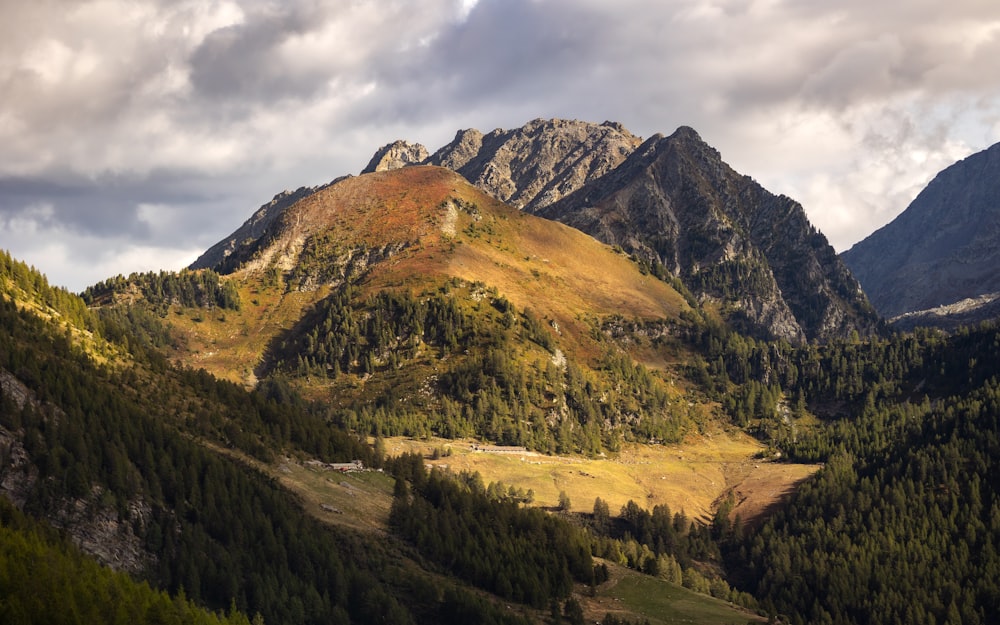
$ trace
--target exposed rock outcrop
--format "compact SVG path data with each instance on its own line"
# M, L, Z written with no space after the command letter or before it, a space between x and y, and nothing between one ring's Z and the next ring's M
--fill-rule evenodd
M842 254L842 258L859 280L876 308L888 318L912 312L928 310L1000 291L1000 143L942 170L897 218ZM923 318L931 323L934 314Z
M421 163L427 159L429 155L427 150L422 144L412 144L401 139L380 148L375 154L361 174L397 169L408 165Z
M83 551L107 566L138 575L154 560L154 556L146 551L141 539L136 534L135 527L148 522L151 510L139 497L128 503L128 520L122 518L114 504L102 497L104 488L95 485L88 495L74 499L61 499L53 503L45 518L53 526L66 532ZM39 472L25 446L23 429L13 431L0 426L0 494L8 499L16 506L23 509L39 479ZM54 418L67 418L62 411L50 406L46 409L36 395L16 377L5 369L0 369L0 394L12 402L19 410L29 404L41 412L52 413Z
M809 222L801 206L789 198L772 194L748 177L737 173L692 128L682 127L669 137L654 136L641 145L618 168L561 200L538 210L539 214L578 228L608 243L618 245L650 263L660 263L698 296L718 301L726 317L745 330L797 342L847 336L854 329L865 335L874 332L879 321L858 286L825 238Z
M962 326L968 326L987 320L1000 318L1000 293L990 293L971 298L967 298L951 304L927 310L910 312L890 319L890 323L896 328L905 331L912 330L918 327L933 327L949 331L955 330Z
M539 119L513 130L495 130L485 135L475 129L459 131L453 141L436 152L426 160L425 164L439 165L456 171L472 183L504 202L530 212L556 201L617 167L641 143L640 139L616 123L608 122L599 125L573 120L543 120Z

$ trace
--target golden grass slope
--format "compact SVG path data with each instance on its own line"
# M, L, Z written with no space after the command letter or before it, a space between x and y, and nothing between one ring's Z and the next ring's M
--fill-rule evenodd
M764 448L759 442L740 432L719 431L689 436L683 443L674 445L625 444L620 452L608 458L587 458L579 456L551 456L530 452L512 454L475 452L473 442L433 439L425 441L402 438L387 439L386 448L389 453L417 452L426 455L428 464L457 472L480 472L485 483L498 482L535 492L533 506L556 507L562 491L569 497L572 512L591 513L597 496L605 500L614 516L630 500L647 509L665 503L674 512L683 511L691 520L710 521L720 501L732 492L737 500L733 515L740 514L744 521L751 522L781 500L795 485L816 471L818 466L763 461L757 456ZM432 460L435 451L449 450L450 454Z
M516 211L481 192L451 170L434 167L411 167L349 178L295 203L276 221L275 234L268 246L227 279L237 281L243 305L242 311L207 314L193 311L175 311L169 321L185 335L188 345L176 355L185 364L202 367L220 377L252 385L268 344L280 333L293 327L309 307L330 293L330 285L304 291L286 290L284 281L268 282L268 271L288 272L296 265L307 239L320 236L332 245L373 249L404 245L403 250L368 267L360 286L367 295L383 289L403 289L418 293L453 278L486 284L520 308L529 308L549 323L562 349L586 361L601 353L592 335L595 324L615 314L638 320L674 319L688 304L668 284L640 272L634 262L585 234L563 225Z

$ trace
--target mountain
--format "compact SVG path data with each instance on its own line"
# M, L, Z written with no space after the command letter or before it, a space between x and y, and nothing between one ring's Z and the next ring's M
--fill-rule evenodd
M643 340L677 344L692 307L671 285L643 272L632 260L578 230L513 209L477 189L452 170L422 165L342 179L286 208L256 237L236 247L216 268L243 293L241 311L226 312L222 321L199 314L197 321L173 320L187 334L189 346L179 357L224 378L246 381L290 374L310 397L333 399L338 407L354 409L374 403L384 410L364 416L367 429L400 434L463 432L498 442L548 451L599 451L631 437L678 440L692 423L675 402L688 391L681 386L637 370L615 339L626 328L648 324ZM660 369L668 366L662 356L649 355L648 362ZM495 394L487 404L475 401L489 388ZM235 334L225 329L244 324L248 331ZM450 413L467 401L476 409Z
M446 167L407 166L339 180L275 211L266 224L226 249L213 268L112 277L75 297L8 255L0 255L0 491L21 513L0 502L0 604L42 615L36 596L57 596L66 614L95 614L111 603L122 622L161 622L199 605L241 623L258 612L266 623L412 623L649 622L990 623L1000 620L1000 435L999 327L994 323L944 333L902 333L798 344L743 335L720 319L718 302L693 298L663 266L598 241L576 229L503 204ZM690 178L692 147L654 137L610 172L580 185L567 199L616 174ZM33 524L167 593L154 596L74 565L64 545L34 538ZM702 197L709 225L727 224L706 190L687 190L680 198ZM796 212L763 194L748 206L769 206L761 221ZM741 514L754 489L772 495L751 518ZM756 197L746 178L720 192L722 198ZM609 187L634 191L674 188L658 183ZM760 616L733 609L722 601L758 608ZM684 128L675 141L696 141Z
M761 330L774 337L793 341L830 339L849 335L853 330L865 335L874 333L878 321L858 286L822 234L810 224L800 204L784 196L774 196L750 178L736 173L691 129L682 127L669 137L655 136L649 139L612 173L592 182L575 193L541 210L538 214L567 223L612 244L617 244L652 264L662 264L698 296L719 302L726 315L746 331Z
M229 274L200 270L114 277L89 289L84 299L47 286L43 277L5 255L0 269L0 492L40 521L57 526L93 556L200 606L256 614L273 623L541 622L537 612L553 605L568 614L585 586L598 586L624 554L600 569L591 559L590 539L580 526L521 503L532 496L466 475L426 471L423 454L386 458L360 434L465 437L531 447L533 459L547 452L583 452L595 461L627 441L677 442L688 433L727 433L702 393L680 378L687 359L681 337L697 313L668 284L640 272L635 262L577 230L506 207L443 167L415 167L346 179L304 197L274 218L258 239L236 247L222 262ZM713 573L709 578L685 560L685 578L702 596L671 587L670 594L714 611L708 622L745 621L754 617L708 597L708 592L753 604ZM197 365L242 376L249 352L261 378L254 390L219 380ZM682 515L669 524L683 529L673 544L707 540L708 528ZM330 473L331 462L384 468L399 480L374 470L357 477ZM633 362L622 345L652 364L675 372L653 371ZM664 555L673 583L681 584L682 565ZM24 590L0 580L0 594ZM59 592L37 579L44 593ZM645 576L659 590L666 582Z
M860 281L875 307L887 318L956 304L962 300L979 298L1000 291L1000 148L999 143L942 170L897 218L845 252L841 256ZM962 306L966 319L970 319L967 306Z
M478 187L507 204L532 213L580 188L583 184L600 177L617 167L642 141L619 124L608 122L598 125L579 121L538 119L514 130L495 130L485 135L474 129L459 131L454 140L426 159L425 163L446 167L457 172Z
M691 128L681 128L669 137L657 135L643 142L618 124L555 120L535 120L515 130L497 130L485 135L476 130L461 130L453 141L423 161L453 169L486 192L525 211L571 225L640 259L656 272L677 277L697 298L715 304L727 319L746 332L798 342L846 337L855 331L865 336L876 331L879 321L859 287L821 233L811 226L801 206L789 198L773 195L751 179L735 172Z

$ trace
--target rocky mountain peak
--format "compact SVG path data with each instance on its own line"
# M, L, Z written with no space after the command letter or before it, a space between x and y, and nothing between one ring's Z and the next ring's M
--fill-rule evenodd
M517 208L571 225L606 243L619 246L659 271L677 277L700 299L718 302L731 322L751 333L798 342L846 336L855 330L865 335L874 332L880 321L859 286L825 239L808 221L800 204L769 192L748 177L734 172L691 126L679 126L669 137L658 133L644 141L617 122L590 123L576 120L536 119L517 129L495 129L487 134L475 129L459 130L452 141L421 162L451 169L494 197ZM409 144L398 142L380 150L367 170L372 170L393 149L404 151ZM399 162L417 157L409 151Z
M691 141L703 144L705 143L697 131L693 127L681 125L677 128L671 136L674 140L680 140Z
M401 140L397 140L382 147L378 150L361 173L372 173L378 171L384 171L401 168L408 165L421 163L428 158L428 151L423 145L411 143Z
M579 188L584 184L613 170L642 142L618 123L606 122L600 125L574 120L550 119L536 119L519 128L511 130L496 129L484 136L479 130L461 130L452 142L434 153L426 162L455 170L467 179L500 200L530 212L555 201Z
M482 148L484 137L483 133L476 129L465 129L457 132L453 141L433 154L427 159L426 163L440 166L457 171L466 165L477 156Z
M1000 142L987 149L966 158L941 171L897 218L842 254L842 259L853 271L880 312L887 317L934 309L1000 291L1000 195Z

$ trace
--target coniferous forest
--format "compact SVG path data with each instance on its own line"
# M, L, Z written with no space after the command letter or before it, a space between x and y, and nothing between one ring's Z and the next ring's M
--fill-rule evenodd
M712 519L691 519L682 511L635 501L614 511L597 494L592 514L542 510L513 485L485 484L480 475L427 469L420 454L384 455L381 436L471 438L553 454L612 455L624 442L669 443L700 427L697 417L679 407L662 375L630 358L610 340L633 322L613 318L614 333L595 323L592 334L602 347L587 368L571 361L557 367L560 339L550 323L479 284L453 281L432 290L365 294L352 282L333 290L273 344L254 390L175 363L166 355L180 343L167 311L185 307L236 310L249 304L225 278L211 273L145 274L103 282L81 298L49 286L42 275L4 253L0 270L0 481L18 500L0 503L0 618L3 622L436 623L584 622L577 598L606 584L616 564L739 605L780 623L988 624L1000 621L1000 328L993 322L947 334L929 330L799 345L742 334L696 307L663 328L639 328L653 346L687 355L676 369L729 426L751 434L782 460L822 463L822 468L764 520L751 524L730 514L732 502L721 501ZM303 502L258 467L286 456L330 462L359 460L396 481L386 534L378 538L321 523L307 513ZM73 545L64 511L74 505L92 516L109 515L143 554L126 575L96 564ZM388 385L334 407L301 395L301 382L352 385L410 367L434 370L434 400L405 397ZM123 293L145 303L121 305ZM611 613L602 623L630 622Z

